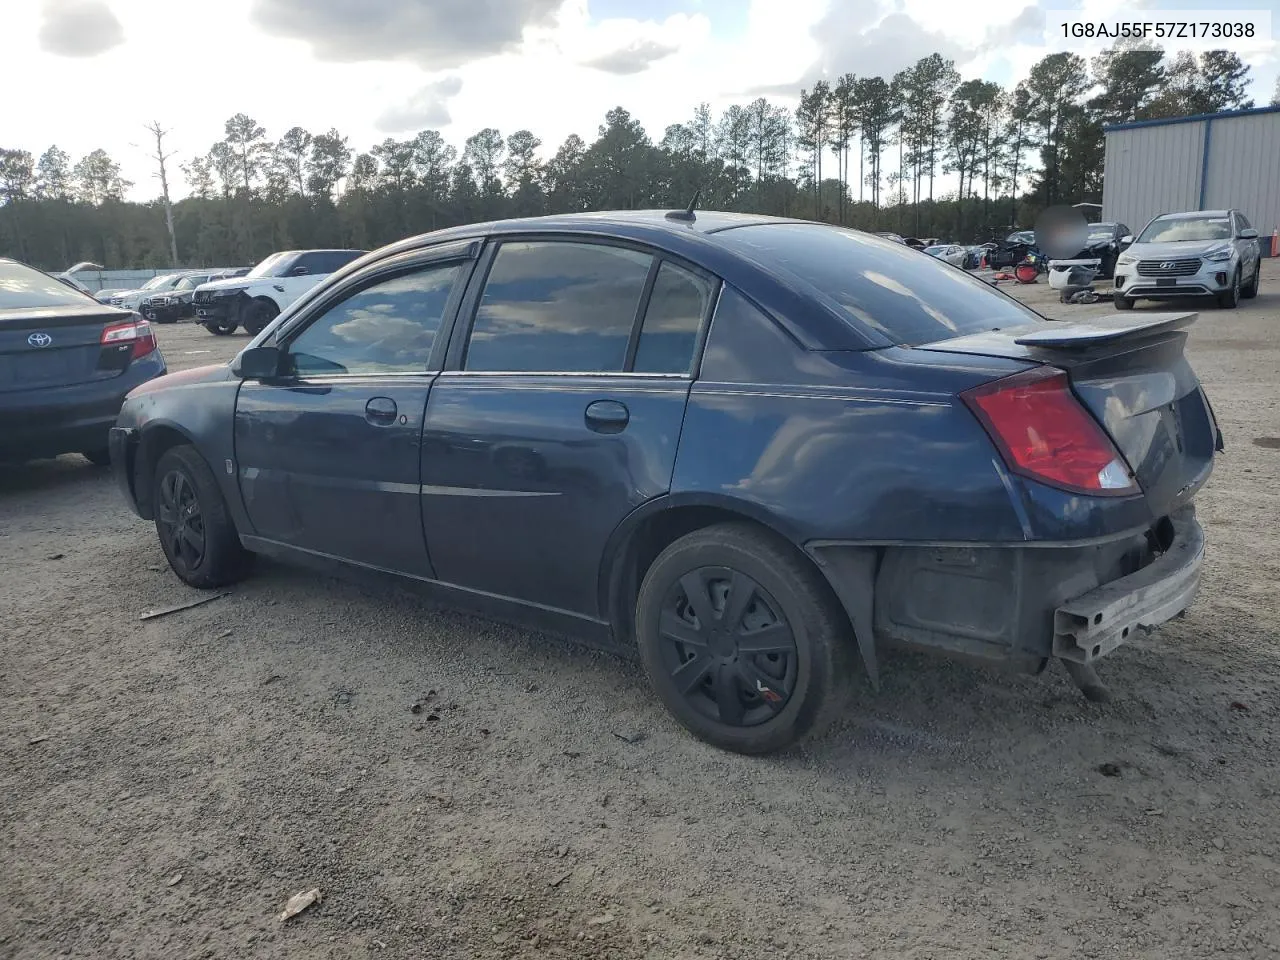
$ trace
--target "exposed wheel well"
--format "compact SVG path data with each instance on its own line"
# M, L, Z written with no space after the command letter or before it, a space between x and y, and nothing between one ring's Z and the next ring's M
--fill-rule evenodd
M817 576L824 586L829 587L826 578L810 557L777 531L755 519L722 507L702 506L680 506L660 511L642 521L623 546L610 578L608 604L609 619L617 642L628 647L634 645L634 622L635 606L641 582L652 563L665 548L680 538L696 530L724 523L748 524L792 550Z
M141 514L147 519L153 519L151 515L152 503L152 487L156 467L161 456L168 450L176 446L190 443L190 439L180 431L172 427L161 425L146 430L136 452L133 467L135 498Z

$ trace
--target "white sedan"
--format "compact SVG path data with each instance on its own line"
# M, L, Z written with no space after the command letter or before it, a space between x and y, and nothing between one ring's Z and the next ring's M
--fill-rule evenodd
M940 244L924 248L923 252L942 260L956 267L963 267L966 259L966 251L964 247L956 244Z

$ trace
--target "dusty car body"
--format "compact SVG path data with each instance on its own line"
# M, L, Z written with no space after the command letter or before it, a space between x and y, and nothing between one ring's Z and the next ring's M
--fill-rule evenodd
M391 245L343 268L265 329L231 364L174 374L132 393L111 436L116 477L132 509L155 525L173 570L190 585L212 587L244 576L253 553L414 586L454 604L638 654L664 705L699 738L743 753L778 749L823 726L860 659L874 682L882 644L903 644L1033 673L1058 658L1091 696L1102 692L1091 665L1136 634L1182 612L1197 591L1204 544L1192 501L1210 474L1221 433L1182 347L1193 315L1150 315L1086 324L1053 324L975 278L891 241L826 225L734 214L652 211L551 217L458 227Z

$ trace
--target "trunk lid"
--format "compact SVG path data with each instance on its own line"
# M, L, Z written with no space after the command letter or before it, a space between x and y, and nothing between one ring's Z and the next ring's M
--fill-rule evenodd
M1222 449L1222 437L1207 398L1184 353L1187 329L1198 315L1185 313L1106 318L1084 322L1058 322L1012 327L924 345L916 349L1016 359L1053 366L1066 372L1077 397L1104 427L1132 469L1155 516L1165 515L1187 500L1209 476L1215 451Z
M132 313L87 300L82 304L68 304L48 307L0 309L0 393L79 384L119 376L128 365L131 355L116 344L105 346L100 342L103 330L109 325L130 321Z

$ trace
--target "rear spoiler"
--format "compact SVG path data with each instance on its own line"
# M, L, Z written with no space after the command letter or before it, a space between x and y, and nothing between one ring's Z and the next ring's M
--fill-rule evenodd
M1084 322L1058 323L1017 336L1013 342L1028 347L1067 349L1083 349L1118 340L1143 337L1170 332L1188 327L1198 318L1197 312L1151 314L1137 318L1113 317Z

